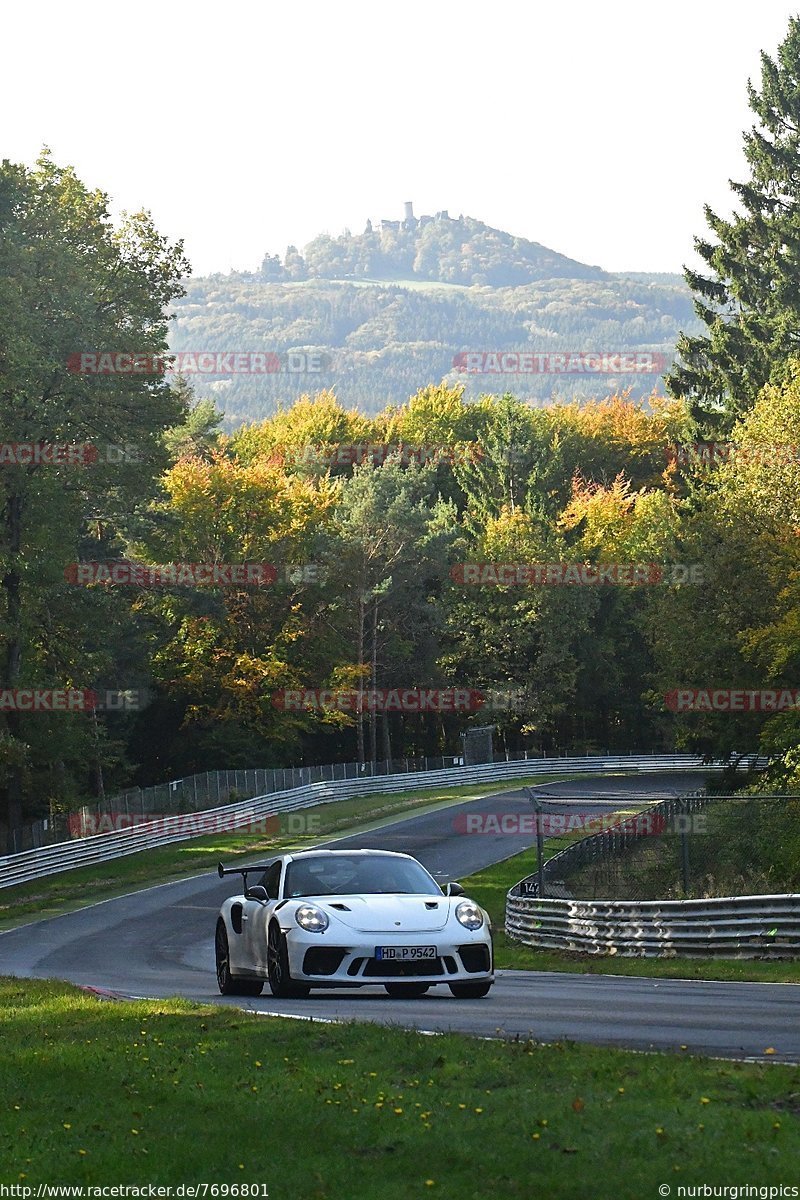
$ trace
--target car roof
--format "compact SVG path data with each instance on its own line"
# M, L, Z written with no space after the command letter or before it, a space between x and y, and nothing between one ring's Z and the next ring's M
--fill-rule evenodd
M399 852L374 849L334 850L321 849L317 850L302 851L281 856L287 862L310 858L333 857L346 857L375 856L392 857L415 861L411 855Z

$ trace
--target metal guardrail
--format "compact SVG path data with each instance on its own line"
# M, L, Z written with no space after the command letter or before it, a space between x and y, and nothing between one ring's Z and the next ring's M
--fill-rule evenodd
M800 894L719 897L681 900L594 900L539 896L537 875L530 875L512 887L507 895L505 925L508 936L531 947L624 957L704 957L778 959L800 956ZM633 845L646 830L632 817L618 827L578 841L552 857L544 866L544 880L552 885L565 869L597 860L610 850L615 854ZM647 809L648 819L657 814L670 818L679 812L695 811L716 798L694 795L680 799L670 799Z
M281 792L314 783L450 768L463 760L453 756L406 757L396 760L359 763L351 762L284 768L233 768L192 774L142 788L135 788L88 803L71 812L55 811L16 830L8 831L0 827L0 846L7 842L9 833L11 841L6 852L14 854L75 838L108 831L108 817L116 818L123 814L139 822L175 813L202 812L239 801ZM512 757L522 759L531 757L528 751Z
M800 895L790 894L673 901L584 901L521 896L517 885L507 894L506 929L508 936L538 949L555 949L621 957L707 957L775 959L797 957L800 952Z
M509 780L535 775L557 776L570 774L704 770L721 770L725 764L704 764L701 758L691 755L659 755L655 756L611 756L565 759L533 759L455 767L440 770L314 783L208 810L203 814L206 819L215 818L230 831L268 816L362 795L402 792L423 788ZM0 858L0 889L28 882L60 872L108 861L144 850L191 839L208 832L208 828L192 830L190 817L183 813L128 828L38 848Z

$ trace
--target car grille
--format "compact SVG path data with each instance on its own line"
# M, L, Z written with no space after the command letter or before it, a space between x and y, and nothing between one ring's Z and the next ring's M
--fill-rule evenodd
M444 974L442 959L438 957L434 959L424 959L400 962L394 960L380 961L374 958L366 958L362 977L381 977L385 978L398 977L402 978L426 976L435 976Z
M307 975L315 975L326 976L333 975L339 968L347 952L347 948L335 947L312 947L306 951L303 961L303 973Z

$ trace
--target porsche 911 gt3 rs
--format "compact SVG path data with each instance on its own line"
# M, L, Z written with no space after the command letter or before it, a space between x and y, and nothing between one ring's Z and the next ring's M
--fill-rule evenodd
M321 850L282 855L268 862L242 867L218 867L218 875L242 874L244 893L230 897L222 904L214 938L218 988L223 995L259 995L267 980L274 997L306 997L312 988L351 988L381 984L392 997L421 997L434 984L446 984L455 998L483 998L494 982L491 926L487 913L452 882L443 890L419 862L409 855L377 850ZM259 874L259 882L249 887L249 876Z

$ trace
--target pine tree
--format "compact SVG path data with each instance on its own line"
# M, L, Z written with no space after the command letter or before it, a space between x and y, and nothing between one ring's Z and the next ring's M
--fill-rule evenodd
M800 350L800 18L794 18L774 60L762 52L761 91L748 82L749 104L759 121L742 138L751 176L748 182L730 184L742 210L727 221L706 205L704 212L714 239L695 238L695 248L710 270L707 275L687 268L683 274L695 295L694 308L708 331L698 336L681 335L678 342L679 361L666 381L672 394L689 400L694 416L709 430L724 431L738 415L750 408L765 382L780 383L786 378L788 358Z

